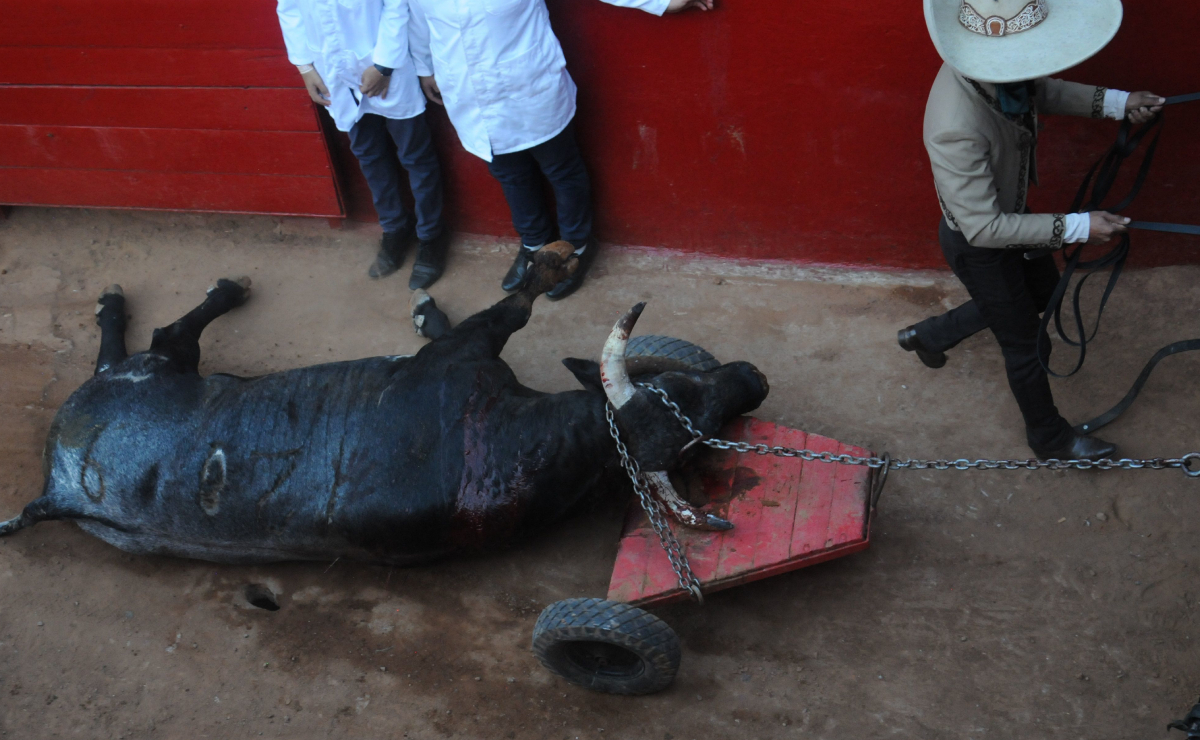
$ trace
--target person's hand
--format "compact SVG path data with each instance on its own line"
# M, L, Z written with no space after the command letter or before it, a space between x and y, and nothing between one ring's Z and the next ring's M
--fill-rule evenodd
M390 83L391 78L382 74L373 64L365 69L362 76L362 83L360 86L360 92L367 97L377 97L386 98Z
M1147 91L1131 93L1126 104L1126 115L1133 124L1143 124L1149 121L1156 114L1161 111L1166 99Z
M331 103L329 97L329 92L319 73L314 69L302 74L302 78L311 99L317 104L328 107Z
M1129 218L1122 217L1105 211L1095 211L1089 213L1090 221L1090 229L1087 244L1105 244L1117 235L1127 231L1126 225L1130 222Z
M436 81L435 76L431 75L429 76L420 76L418 77L421 88L426 97L429 101L438 105L444 105L441 93Z
M714 0L669 0L668 6L665 12L670 13L676 13L691 8L699 9L705 11L713 9L714 5Z

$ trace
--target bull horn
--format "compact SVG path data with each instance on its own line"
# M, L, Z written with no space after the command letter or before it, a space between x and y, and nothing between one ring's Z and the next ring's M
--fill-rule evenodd
M621 409L635 394L635 388L630 379L626 366L625 353L629 337L646 304L640 301L628 311L615 325L603 348L600 365L601 377L606 396L615 409Z
M694 529L710 531L727 531L735 527L730 521L707 512L700 511L680 496L672 484L667 471L657 471L644 474L646 481L673 517L683 525Z

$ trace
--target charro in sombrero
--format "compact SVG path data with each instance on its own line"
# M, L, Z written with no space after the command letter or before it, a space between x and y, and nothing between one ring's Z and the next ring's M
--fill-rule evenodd
M931 37L938 52L947 63L965 76L981 82L1005 83L1045 77L1077 65L1094 55L1110 42L1119 28L1123 13L1121 0L924 0L924 12Z

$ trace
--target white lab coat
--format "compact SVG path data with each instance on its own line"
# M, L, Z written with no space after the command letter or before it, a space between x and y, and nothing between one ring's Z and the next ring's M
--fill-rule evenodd
M331 104L328 109L339 130L348 131L368 112L395 119L406 119L421 114L425 109L425 103L408 50L408 9L406 0L278 0L277 11L289 59L294 65L313 64L328 88ZM363 72L375 63L394 69L386 97L365 97L359 91Z
M418 76L435 75L449 117L465 149L490 162L494 155L524 150L553 138L569 124L576 112L576 87L567 70L560 43L552 31L545 0L410 0L410 49ZM670 0L603 0L613 5L638 8L657 15L664 14Z

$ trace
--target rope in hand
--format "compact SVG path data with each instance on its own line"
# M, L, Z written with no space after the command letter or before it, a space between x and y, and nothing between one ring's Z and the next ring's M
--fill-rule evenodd
M1065 264L1061 278L1052 295L1040 323L1037 352L1040 363L1050 376L1065 378L1076 374L1085 362L1088 342L1096 337L1104 310L1127 261L1131 244L1129 232L1124 232L1113 250L1089 262L1082 259L1084 243L1064 250ZM1162 132L1163 116L1162 112L1135 130L1128 118L1122 122L1115 142L1087 173L1071 207L1071 212L1107 211L1116 214L1128 207L1139 194L1152 165ZM1200 349L1199 338L1172 343L1155 353L1121 402L1101 415L1076 427L1076 431L1082 434L1091 433L1112 422L1131 406L1159 362L1170 355ZM1153 137L1148 143L1131 190L1115 205L1107 207L1101 205L1111 190L1125 161L1137 151L1146 137L1153 132ZM1101 298L1092 331L1088 333L1081 312L1081 293L1089 277L1106 269L1112 269ZM1050 348L1048 330L1051 319L1060 338L1067 344L1079 348L1075 365L1069 372L1059 373L1050 368L1047 355ZM1196 235L1200 236L1200 226L1154 222L1132 221L1127 228ZM1076 339L1068 335L1062 320L1062 306L1072 278L1078 272L1082 275L1073 291L1072 300ZM1167 98L1163 106L1200 101L1200 92ZM1035 259L1049 254L1050 250L1036 250L1026 254L1026 259Z

